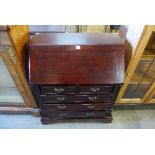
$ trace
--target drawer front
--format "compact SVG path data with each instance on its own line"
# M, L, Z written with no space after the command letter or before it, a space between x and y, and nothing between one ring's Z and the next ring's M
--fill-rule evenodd
M79 86L79 94L101 94L108 93L112 93L112 88L114 87L110 86Z
M53 123L55 121L65 119L73 119L71 118L65 118L59 117L55 118L51 118L44 116L42 116L41 119L42 124L46 124ZM111 123L113 119L112 120L112 115L110 115L103 117L98 117L100 118L96 117L92 117L91 119L95 119L99 120L103 123ZM81 117L83 118L72 118L75 119L90 119L86 117Z
M112 105L111 103L99 103L95 104L43 104L42 106L43 110L50 111L83 111L98 110L104 110L109 109L113 106Z
M66 118L76 118L80 117L79 118L83 117L88 118L98 117L98 118L100 117L102 117L100 118L105 117L111 114L111 111L94 111L84 112L68 111L51 112L47 113L49 112L41 111L42 118L43 117L49 117L53 118L51 117Z
M112 96L111 94L105 95L105 94L103 95L41 95L41 99L43 103L62 103L71 102L69 103L73 102L75 103L82 102L111 102L112 100Z
M77 91L76 87L74 86L41 86L41 90L42 94L75 94Z

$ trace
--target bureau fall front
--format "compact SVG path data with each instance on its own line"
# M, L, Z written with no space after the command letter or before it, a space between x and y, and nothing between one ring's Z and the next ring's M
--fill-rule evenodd
M29 84L40 110L42 124L46 124L51 123L56 120L65 119L99 119L105 122L112 122L112 115L111 111L120 87L123 83L124 79L124 69L125 65L124 60L123 40L117 34L100 33L42 33L33 36L29 43Z

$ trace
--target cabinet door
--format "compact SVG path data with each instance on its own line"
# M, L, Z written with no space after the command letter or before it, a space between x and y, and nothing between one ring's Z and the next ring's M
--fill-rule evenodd
M126 72L126 77L125 82L118 96L116 103L125 103L129 104L131 103L135 104L138 103L142 104L143 103L147 103L148 98L150 98L149 96L154 89L155 87L155 73L154 75L155 69L155 46L153 46L155 41L155 34L154 30L152 26L145 26L145 27L136 47L135 50L133 50L135 54L134 54L132 59L131 59L127 69Z
M37 108L37 106L34 99L32 95L29 87L24 74L23 67L21 63L24 62L20 59L22 59L23 50L19 48L18 47L17 45L22 43L23 47L25 42L26 44L26 40L23 38L28 37L28 35L24 35L28 32L27 26L15 26L11 25L13 26L7 26L2 32L0 28L0 82L0 112L19 113L19 112L24 113L26 112L31 113L37 114L38 113ZM17 30L18 27L18 32Z
M155 69L155 63L154 56L153 56L149 58L146 57L142 58L141 59L139 62L133 75L125 92L123 98L134 99L137 101L141 101L150 87L151 87L153 82L155 78L155 73L154 75Z

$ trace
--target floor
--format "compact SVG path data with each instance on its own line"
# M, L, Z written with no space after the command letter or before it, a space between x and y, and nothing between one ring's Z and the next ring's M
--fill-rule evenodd
M136 129L155 128L155 110L114 110L113 113L113 118L114 118L112 123L101 123L100 121L82 120L66 121L56 122L52 124L48 125L42 125L39 117L33 117L32 115L28 115L14 114L15 115L7 114L1 114L0 117L0 129Z

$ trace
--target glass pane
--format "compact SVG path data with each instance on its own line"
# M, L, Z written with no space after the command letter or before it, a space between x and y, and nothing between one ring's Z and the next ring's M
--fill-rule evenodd
M145 51L140 60L132 77L124 95L123 98L131 98L142 99L145 94L152 84L155 79L155 53L151 53L150 51Z
M15 87L16 88L11 87L13 88L9 87L11 88L0 88L0 101L1 103L5 103L9 104L10 102L13 103L19 103L23 104L24 102L22 98L20 92L19 94L19 90Z
M3 103L8 104L15 103L24 104L24 101L22 97L13 80L4 62L2 58L0 56L0 103L5 104Z
M124 98L137 98L135 99L142 98L143 97L149 86L148 84L143 84L143 83L139 85L137 84L129 84L125 93L123 97Z

